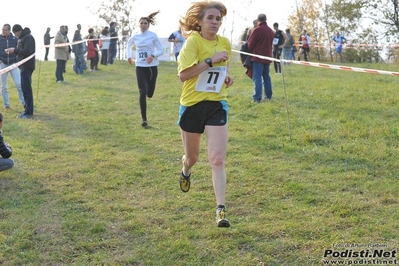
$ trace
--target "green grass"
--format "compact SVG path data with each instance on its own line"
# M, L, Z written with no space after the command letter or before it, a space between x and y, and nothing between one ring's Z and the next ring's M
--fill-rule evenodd
M183 151L177 121L181 83L176 76L176 62L161 62L155 96L148 100L149 129L141 129L137 87L134 67L119 61L95 73L73 74L70 60L65 78L68 83L55 84L55 62L38 62L33 77L35 104L35 119L22 121L16 118L21 111L13 84L9 78L12 110L5 112L3 134L14 150L15 168L0 174L0 265L292 265L322 265L323 251L341 243L387 243L390 249L398 248L399 214L398 184L399 178L399 128L397 107L399 103L398 77L366 74L294 65L285 68L286 100L283 79L271 72L274 94L272 103L250 104L254 86L237 60L230 69L236 83L229 90L229 149L226 166L228 179L227 190L228 217L232 224L231 228L217 228L214 221L215 202L204 136L199 161L194 169L190 193L181 193L178 182ZM360 65L359 67L396 71L396 65Z

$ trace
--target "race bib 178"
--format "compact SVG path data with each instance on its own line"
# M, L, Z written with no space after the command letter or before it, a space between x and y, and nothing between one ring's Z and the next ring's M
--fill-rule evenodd
M141 61L145 61L147 57L151 54L151 51L142 49L140 49L136 51L136 60Z

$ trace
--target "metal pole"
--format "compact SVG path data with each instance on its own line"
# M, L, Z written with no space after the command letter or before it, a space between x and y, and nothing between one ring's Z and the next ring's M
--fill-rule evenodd
M285 102L287 117L287 121L289 137L291 142L292 142L292 138L290 122L290 115L288 105L288 101L286 87L285 77L284 72L285 74L284 68L285 68L281 59L280 58L280 62L282 69L282 76L284 92Z
M37 89L37 93L36 100L38 100L38 96L40 84L40 80L41 66L41 60L39 60L39 69L38 74Z

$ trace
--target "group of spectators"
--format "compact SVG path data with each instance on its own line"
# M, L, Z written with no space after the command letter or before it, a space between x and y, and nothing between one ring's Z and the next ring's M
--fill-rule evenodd
M19 100L24 110L17 118L28 119L32 118L34 110L32 86L32 75L35 69L35 64L36 42L29 28L16 24L12 28L10 24L4 24L2 28L2 32L0 36L0 74L3 103L6 111L11 109L8 92L8 74L10 74L17 90L18 94ZM87 44L80 34L81 27L78 23L74 36L72 48L68 37L68 27L63 25L57 33L55 37L50 35L50 28L47 28L44 35L45 53L44 61L48 61L50 42L54 37L55 50L56 68L55 74L57 83L65 81L63 75L66 70L66 62L69 58L72 51L75 55L74 71L80 75L86 68L86 61L84 55L90 52L91 47L94 51L95 57L87 56L93 62L92 72L97 66L100 57L99 52L101 49L101 64L112 64L116 56L116 22L111 22L110 27L106 27L102 30L101 35L95 37L93 29L89 29ZM14 162L11 158L12 152L10 145L4 142L1 130L3 123L3 114L0 112L0 172L14 167Z
M304 29L296 43L288 27L284 32L279 29L279 24L274 22L272 30L268 25L265 14L259 14L258 18L254 20L252 28L246 28L241 38L242 43L241 51L246 52L241 54L241 60L243 64L247 69L246 74L254 81L254 93L252 102L257 103L270 101L272 97L272 87L270 75L270 64L273 62L276 75L281 75L281 69L280 58L283 54L284 64L291 60L295 60L295 54L298 50L296 45L299 44L299 51L298 60L302 57L305 61L309 61L309 56L311 40L309 35ZM342 53L342 44L346 39L338 33L333 39L336 43L336 56L340 55L341 63L343 60ZM264 97L262 97L262 86L264 86ZM255 54L254 56L248 56L248 53ZM277 60L270 60L266 58L273 58Z
M284 32L279 29L279 24L274 22L273 27L273 31L274 35L269 46L273 47L272 48L272 57L278 59L282 56L284 60L295 60L295 53L298 51L297 44L299 44L299 53L298 60L300 60L302 54L304 56L305 61L308 61L310 46L310 37L304 29L297 42L295 40L288 27ZM258 25L258 20L253 20L253 27L245 29L241 37L241 42L246 43L249 39L251 35L254 30ZM281 66L279 62L274 61L274 65L275 71L277 75L281 74Z
M45 60L48 60L48 51L50 44L50 40L54 38L55 53L56 65L56 82L65 82L63 75L65 68L66 61L70 58L71 52L74 54L74 62L73 69L76 74L81 74L88 69L85 57L90 61L90 71L93 72L99 70L98 65L99 63L103 65L113 64L116 56L117 37L116 26L116 22L111 22L109 26L104 27L99 35L95 34L94 28L89 28L87 37L82 37L81 29L81 25L78 24L73 36L72 45L68 37L68 27L63 25L60 28L55 37L50 36L50 29L49 27L44 35L44 43L46 46Z
M32 78L32 74L35 69L35 40L29 28L24 28L20 25L16 24L11 28L11 24L4 24L2 28L2 33L0 36L0 70L11 67L11 69L0 76L2 87L2 95L4 107L6 110L11 108L8 95L8 74L10 73L18 92L19 100L25 111L17 117L22 119L29 118L33 115L33 107ZM24 63L18 66L19 70L14 63L24 60Z
M282 56L284 60L296 60L295 53L298 52L297 44L299 48L299 54L297 60L299 61L302 59L309 62L310 56L309 58L310 51L311 39L309 34L304 29L301 33L296 43L295 38L291 35L289 27L284 32L277 27L279 27L278 23L273 23L274 34L272 51L273 58L278 59ZM335 62L345 62L342 53L343 44L347 39L339 33L341 32L336 32L336 35L332 39L335 43ZM258 26L256 19L252 22L254 26L250 28L246 28L241 36L241 42L247 42L254 28ZM281 72L281 67L279 62L274 61L274 66L276 74L279 75Z
M19 100L25 110L17 117L21 119L27 119L32 117L33 113L33 107L32 78L32 74L35 69L35 40L29 28L22 28L20 24L16 24L11 28L11 24L4 24L2 28L2 33L0 36L0 69L3 73L0 75L2 87L2 93L4 108L7 110L11 109L8 94L8 74L10 73L18 92ZM10 158L12 154L12 149L10 145L4 141L1 130L4 121L3 114L0 112L0 172L12 168L14 165L14 161ZM16 68L15 62L22 61L23 63ZM7 67L8 71L5 70Z

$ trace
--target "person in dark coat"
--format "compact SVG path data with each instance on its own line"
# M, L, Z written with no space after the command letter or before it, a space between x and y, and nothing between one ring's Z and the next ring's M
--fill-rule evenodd
M18 43L16 48L10 48L6 49L8 53L12 53L17 54L18 62L26 59L27 61L23 63L19 66L20 70L21 78L21 85L25 101L25 108L24 112L17 118L27 119L32 117L34 108L33 103L32 80L32 74L35 69L35 40L31 33L30 29L26 27L23 29L20 24L15 24L12 29L14 35L19 38Z
M246 42L243 44L242 45L240 51L245 52L240 54L240 58L243 65L246 69L246 72L245 72L248 77L252 79L252 67L251 56L246 54L243 53L248 53L249 53L248 47L248 43Z
M258 27L255 27L248 40L248 50L253 54L262 56L263 57L251 56L252 66L252 77L254 84L254 93L252 102L257 103L264 101L270 101L272 97L272 87L270 75L270 66L271 60L263 58L265 57L272 58L272 48L274 36L273 30L267 25L266 18L266 14L259 14L257 19L258 23ZM264 100L262 99L262 85L263 83L265 94Z
M0 156L1 154L0 163L0 172L7 170L13 167L14 166L14 162L13 159L10 158L12 154L12 148L6 143L5 143L3 138L1 129L3 125L3 116L1 112L0 114Z
M45 59L43 60L48 61L48 57L50 46L49 48L50 42L50 40L54 38L54 36L50 36L50 30L52 30L48 27L44 35L44 45L46 45L45 50L46 51L45 54Z

